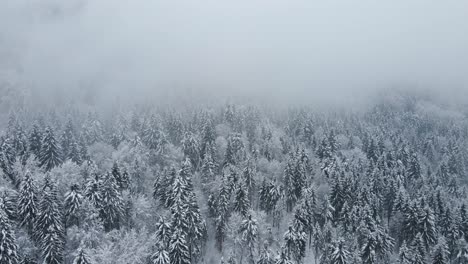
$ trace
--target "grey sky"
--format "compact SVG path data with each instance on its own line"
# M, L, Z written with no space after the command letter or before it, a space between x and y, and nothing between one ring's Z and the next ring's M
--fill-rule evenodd
M416 87L459 96L468 94L468 1L456 0L435 1L427 0L360 1L270 0L238 0L234 1L206 0L193 1L185 0L172 1L150 0L68 0L1 0L0 5L0 55L7 58L0 65L3 69L15 66L21 69L20 77L41 91L60 89L67 92L85 87L100 88L100 93L115 91L122 95L133 93L142 96L166 94L176 89L197 93L257 97L264 94L269 98L302 102L328 101L345 102L350 95L364 97L371 91L391 87Z

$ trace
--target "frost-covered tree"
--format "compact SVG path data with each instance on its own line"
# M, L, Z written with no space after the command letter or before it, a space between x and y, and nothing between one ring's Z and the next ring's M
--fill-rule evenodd
M29 171L25 176L20 187L20 191L18 197L18 203L17 210L18 218L21 219L20 226L25 226L29 233L33 231L35 221L38 214L38 197L37 188L33 179Z
M346 249L344 241L341 239L332 244L330 259L330 264L345 264L349 263L348 261L350 253L348 253L350 252Z
M29 149L31 153L35 155L36 158L40 156L41 150L42 140L43 134L37 123L36 122L33 126L31 131L29 135Z
M151 255L150 262L152 264L170 264L171 262L168 251L163 247L164 246L158 245L156 251Z
M166 136L162 129L161 125L158 119L155 115L152 115L145 125L145 127L143 131L143 136L142 138L147 147L158 152L162 152L167 142Z
M77 250L77 254L73 261L73 264L91 264L91 262L89 261L87 256L85 252L82 248L80 248Z
M237 165L243 158L245 154L244 145L243 141L242 140L241 134L237 133L233 133L228 137L228 141L227 146L225 158L225 164Z
M175 231L172 236L170 243L169 252L170 263L173 264L189 264L190 262L190 254L186 239L186 236L185 236L183 231L179 229L180 230L175 230Z
M120 190L126 189L129 185L129 181L128 174L126 171L122 171L117 162L114 162L113 166L111 170L111 173L114 178L117 185Z
M12 227L8 218L3 210L0 210L0 263L10 264L14 264L19 263L19 259L17 251L17 246L14 231Z
M198 140L194 134L192 133L186 133L182 141L182 149L185 157L189 159L191 163L194 167L196 169L199 167L200 163L200 148Z
M255 263L254 256L254 252L256 247L258 236L258 225L256 220L250 215L248 215L247 219L243 220L240 227L239 231L241 235L243 241L248 249L249 253L249 257L250 263Z
M39 212L36 221L34 235L35 240L39 243L42 253L43 262L49 264L62 263L63 259L64 239L64 235L63 218L57 197L57 194L55 188L52 183L45 182L47 183L43 189Z
M65 194L64 207L65 213L64 211L65 223L66 227L69 227L75 225L79 225L80 223L80 219L79 210L80 210L83 197L80 192L79 189L79 185L75 184L71 186L69 191Z
M439 237L438 242L435 246L433 250L432 257L432 264L446 264L450 263L448 258L449 254L448 246L445 240L445 238L441 237Z
M234 210L238 212L244 216L247 216L248 211L250 207L250 203L248 198L248 194L245 185L241 183L237 188L235 196L234 206Z
M263 248L260 252L259 258L258 259L256 263L257 264L272 264L274 263L274 259L270 250L269 250L267 245L265 244Z
M44 133L43 139L41 145L41 151L39 156L40 166L44 168L46 171L50 171L53 168L61 164L62 160L60 145L58 143L55 137L55 135L51 127L47 127Z
M103 221L106 232L107 231L120 228L120 224L124 211L124 206L122 198L117 186L116 182L113 176L108 173L102 183L100 191L101 202L99 203L100 215Z

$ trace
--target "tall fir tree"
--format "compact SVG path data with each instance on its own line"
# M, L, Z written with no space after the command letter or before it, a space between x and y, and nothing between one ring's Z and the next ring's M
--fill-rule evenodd
M107 174L101 186L101 198L102 200L99 207L100 211L100 216L103 221L106 232L114 229L119 229L121 220L124 212L124 206L121 194L118 189L117 185L113 176L108 173Z
M162 245L158 245L155 252L151 255L150 259L150 263L153 264L170 264L171 262L168 251Z
M10 223L8 218L3 210L0 210L0 263L11 264L15 264L19 262L19 257L18 257L16 240L13 229Z
M25 226L29 233L30 233L34 230L34 226L38 212L38 197L37 188L31 175L28 171L21 184L20 189L18 200L18 216L20 220L20 226Z
M63 262L64 239L64 234L63 219L55 188L51 182L47 182L43 189L43 193L40 205L39 214L36 220L34 236L35 240L39 243L42 253L44 263L51 264L59 264Z
M189 249L187 244L186 237L183 231L179 229L180 230L175 230L175 231L172 236L170 243L169 251L170 263L173 264L190 264L190 256Z
M41 151L41 149L43 134L38 124L36 123L34 124L29 136L29 148L30 152L36 156L36 158L39 158Z
M40 157L39 155L40 166L44 168L46 171L50 171L53 168L61 164L62 160L61 152L60 147L55 137L53 130L49 127L47 127L44 133L43 142L42 140L41 148Z
M80 248L77 250L77 254L73 261L73 264L91 264L91 262L89 261L87 256L85 252L82 248Z
M69 227L75 225L79 226L80 224L80 213L81 205L83 197L80 192L79 189L79 185L75 184L70 187L70 189L65 195L64 208L65 212L64 214L66 227Z

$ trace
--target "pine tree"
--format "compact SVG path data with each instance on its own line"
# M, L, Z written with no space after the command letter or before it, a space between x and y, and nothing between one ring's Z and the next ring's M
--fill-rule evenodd
M64 231L62 223L62 216L55 189L52 183L46 181L46 184L43 190L43 194L40 206L39 214L36 220L34 236L35 240L38 241L41 247L44 263L51 264L62 263L63 257Z
M330 263L331 264L347 264L348 262L349 255L349 251L347 251L345 247L344 242L341 238L337 242L333 243L331 250Z
M40 156L42 140L43 135L38 125L36 123L34 124L29 136L29 148L30 152L36 156L37 159Z
M445 238L441 237L439 237L437 245L434 247L432 257L432 264L447 264L449 263L448 258L449 253L448 246L445 240Z
M79 165L81 165L83 161L82 153L81 153L79 144L74 140L70 143L68 155L67 154L66 158Z
M200 148L198 140L193 133L185 133L184 137L182 141L182 148L184 155L186 158L190 159L191 165L192 163L194 167L196 170L199 166L200 162Z
M201 168L202 180L202 182L205 186L212 182L215 178L216 167L217 167L210 153L207 153L204 157Z
M73 264L91 264L91 263L86 255L85 251L81 248L79 248L78 251L78 253L73 261Z
M237 133L233 133L228 137L228 141L227 146L225 158L225 164L236 165L243 159L245 153L244 152L244 144L241 137L241 134Z
M101 189L101 198L102 200L100 204L100 216L103 221L106 232L107 231L120 228L120 222L123 215L124 209L123 201L114 178L108 173L105 178L102 184Z
M305 257L306 243L306 235L302 230L298 230L294 229L291 225L288 229L284 235L285 246L288 257L289 257L293 256L296 261L299 262Z
M94 208L101 208L102 198L102 193L101 193L103 181L102 181L100 176L97 173L93 172L93 173L89 178L86 183L85 186L84 196L96 207Z
M143 132L143 141L147 146L150 149L155 150L160 153L164 150L164 146L166 145L167 141L166 136L162 130L161 126L159 122L156 117L157 116L152 115L145 127L145 128Z
M125 171L123 172L122 173L117 162L114 162L113 166L111 170L111 173L115 180L117 185L120 190L126 189L129 185L129 182L128 175Z
M434 215L431 209L430 209L427 205L420 216L419 222L420 228L420 232L425 246L427 251L430 249L428 248L434 244L435 244L437 236L436 231Z
M249 214L248 218L242 221L241 225L239 230L243 241L246 245L249 251L249 256L251 264L252 263L254 263L254 252L256 244L256 242L258 238L258 228L257 221L250 215Z
M334 217L335 221L339 220L339 218L341 215L341 211L345 202L348 199L346 191L345 192L344 180L342 176L339 176L335 178L335 179L332 186L330 196L330 203L333 207L335 209L334 213Z
M409 179L419 179L421 176L421 168L420 163L418 157L415 153L413 153L409 162L409 165L407 173Z
M293 263L290 259L290 258L286 252L285 248L284 250L283 248L281 251L275 259L274 264L293 264Z
M42 240L42 245L43 263L46 264L59 264L63 263L63 254L64 246L63 239L60 234L59 234L55 232L50 232L46 234L45 235L43 242Z
M17 178L13 170L13 166L16 160L16 154L15 152L13 143L11 139L7 137L8 138L0 138L0 167L2 170L5 176L15 185L17 184Z
M83 125L82 130L82 140L83 138L85 144L87 145L91 145L102 140L104 133L102 125L103 124L99 121L96 113L89 113Z
M20 264L37 264L37 262L31 258L29 257L23 257L19 263Z
M455 263L458 264L463 264L468 263L468 246L467 242L463 239L460 239L457 243L457 249L455 259Z
M32 232L34 225L38 212L38 200L37 189L35 185L34 181L29 172L25 176L25 177L21 184L20 189L18 200L18 216L20 220L20 226L23 226L27 228L28 232Z
M0 263L11 264L15 264L19 262L19 259L17 253L17 247L14 232L4 211L0 209Z
M60 149L60 147L57 143L54 133L50 127L47 127L44 134L40 155L39 158L41 168L42 166L46 171L50 171L53 168L61 164L62 160Z
M212 120L206 120L206 121L203 127L201 144L200 149L200 157L204 159L206 154L208 154L209 153L213 158L214 152L213 147L212 147L215 141L215 133L213 125L211 121Z
M171 225L167 220L162 217L160 217L159 221L157 224L157 228L156 233L157 237L161 244L162 245L166 248L169 246L169 243L171 239L172 226Z
M189 249L187 243L186 238L182 230L178 229L180 230L175 230L175 231L172 236L169 249L169 253L170 263L173 264L190 264L190 256Z
M460 227L461 231L464 235L466 241L468 241L468 215L467 211L466 206L464 203L460 208L460 213L459 211L460 219Z
M425 248L424 241L421 234L419 232L416 237L414 239L411 246L412 251L413 255L413 263L416 264L425 264L426 253Z
M266 243L260 253L259 258L256 263L257 264L273 264L274 262L274 260L269 249L268 248Z
M69 158L70 154L72 148L70 147L75 143L75 137L73 125L71 120L69 118L66 125L61 137L61 147L62 153L65 158Z
M248 211L250 207L250 203L248 199L248 195L244 184L239 184L236 193L234 205L234 210L244 216L247 216Z
M156 251L151 255L150 262L152 264L168 264L172 263L169 257L169 253L165 250L163 246L159 245L158 244Z
M363 264L372 264L377 263L376 249L377 245L377 241L374 235L375 234L370 234L367 238L367 240L363 245L361 249L361 257Z
M65 194L65 199L64 203L65 215L64 213L66 227L69 227L75 225L79 226L80 222L79 215L79 211L81 207L82 200L83 198L79 191L79 187L76 183L70 187L70 191Z
M406 242L404 241L399 250L399 263L402 264L411 264L413 260L413 256L411 251L407 246Z

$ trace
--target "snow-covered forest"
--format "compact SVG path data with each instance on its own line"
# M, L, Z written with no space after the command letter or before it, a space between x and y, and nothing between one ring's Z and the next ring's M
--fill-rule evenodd
M44 113L19 109L10 113L0 140L1 189L0 236L0 263L91 263L194 264L198 263L261 264L320 263L326 264L377 263L468 263L467 173L468 169L468 122L466 108L455 108L415 96L402 95L377 102L366 111L325 111L302 107L279 110L239 103L169 109L139 105L107 114L97 111L84 111L71 107L54 109Z
M395 0L389 1L273 0L0 0L0 264L468 264L468 0Z

